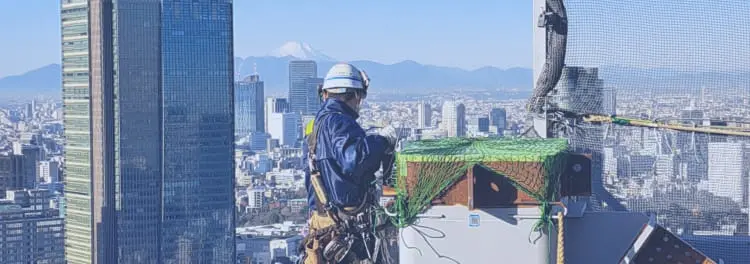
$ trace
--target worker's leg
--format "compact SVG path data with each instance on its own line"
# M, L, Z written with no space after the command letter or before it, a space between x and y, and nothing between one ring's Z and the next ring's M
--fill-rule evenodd
M317 212L313 212L308 223L309 227L309 232L305 241L305 251L304 264L320 264L324 263L322 256L322 250L324 246L328 239L316 239L315 237L321 229L334 225L333 219L324 214L320 214Z

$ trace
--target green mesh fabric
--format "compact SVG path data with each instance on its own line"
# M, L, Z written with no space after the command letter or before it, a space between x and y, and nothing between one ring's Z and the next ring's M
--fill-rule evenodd
M464 175L470 167L479 165L508 178L515 187L536 199L543 205L543 214L547 209L547 202L553 200L557 196L559 175L563 168L568 146L567 140L563 139L485 138L447 138L445 139L416 141L407 143L402 151L397 153L396 160L397 164L396 183L397 196L395 205L398 217L394 223L401 227L408 225L415 220L417 215L427 209L433 200L438 197ZM410 178L407 176L408 166L412 166Z

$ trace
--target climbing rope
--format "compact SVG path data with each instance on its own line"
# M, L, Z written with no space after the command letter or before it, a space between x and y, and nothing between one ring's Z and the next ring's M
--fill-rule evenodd
M583 121L593 123L610 123L618 125L629 126L654 128L667 129L679 131L712 134L730 135L737 136L750 137L750 131L744 131L740 129L705 127L692 127L683 125L675 124L660 123L648 120L629 118L625 118L613 116L597 115L588 115L583 118Z
M558 222L557 243L557 264L563 264L565 263L564 256L564 224L563 220L564 216L562 211L561 211L557 213Z

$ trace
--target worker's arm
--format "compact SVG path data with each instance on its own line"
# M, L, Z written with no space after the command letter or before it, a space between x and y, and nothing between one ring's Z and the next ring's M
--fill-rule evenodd
M354 121L336 116L331 118L340 119L333 122L328 122L332 138L332 142L334 149L334 154L340 165L343 173L352 180L360 183L364 180L373 180L371 179L363 179L363 177L372 177L377 170L379 169L387 148L388 142L384 137L377 135L366 135L363 129Z

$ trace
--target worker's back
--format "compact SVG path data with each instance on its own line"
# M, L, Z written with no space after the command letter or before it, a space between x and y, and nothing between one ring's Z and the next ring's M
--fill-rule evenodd
M303 147L303 151L307 152L311 142L310 138L313 134L314 128L318 128L315 146L316 165L321 174L324 186L329 194L329 199L336 205L344 207L358 206L371 186L375 173L380 167L388 142L380 136L374 135L366 135L364 131L356 121L358 114L343 102L336 99L329 99L324 102L313 123L306 126L305 133L307 139ZM314 192L310 183L309 170L306 170L306 185L308 192L308 200L311 208L315 207ZM306 155L304 164L308 164Z

